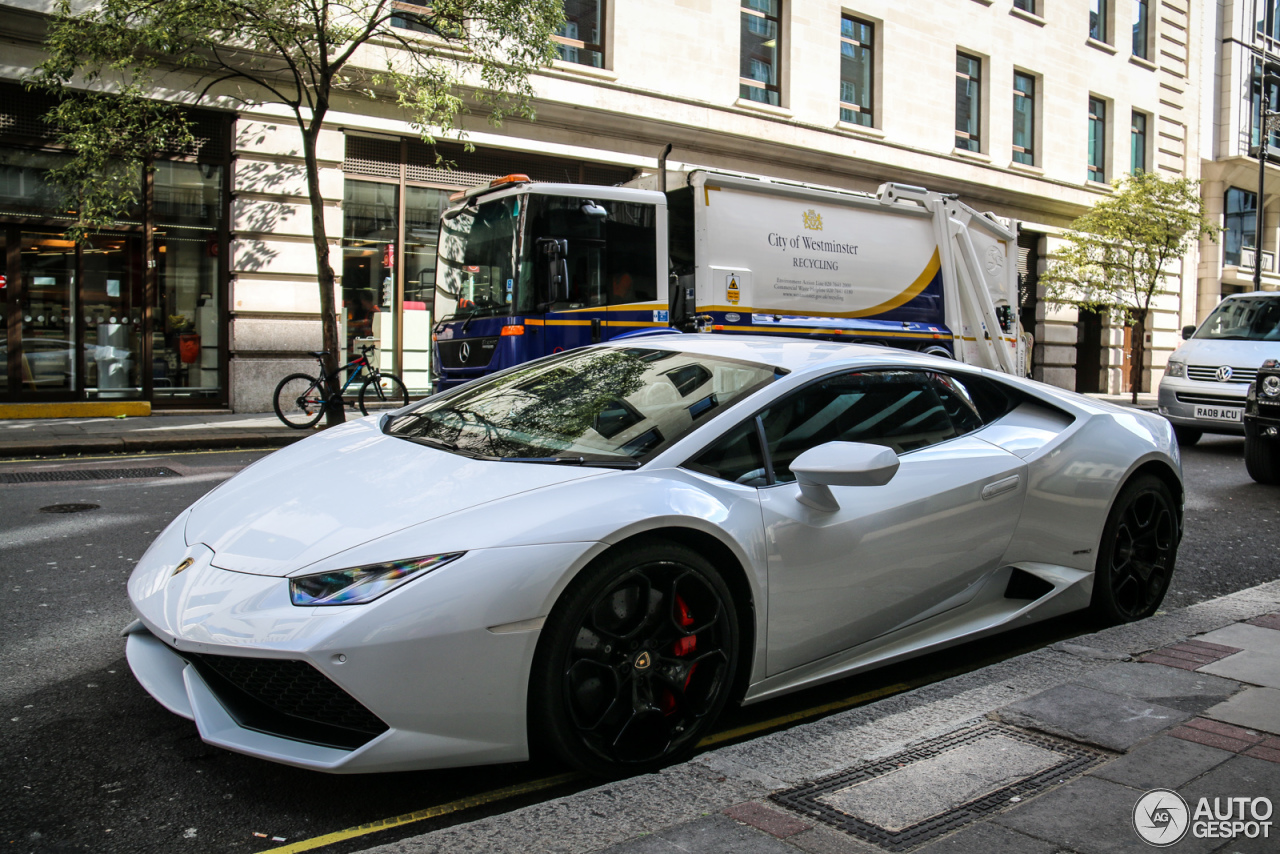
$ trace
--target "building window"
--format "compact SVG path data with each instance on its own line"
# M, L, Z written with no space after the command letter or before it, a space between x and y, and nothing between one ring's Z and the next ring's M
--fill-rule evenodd
M1131 173L1136 173L1148 171L1147 160L1147 116L1135 110L1132 114L1131 135Z
M1019 164L1034 165L1035 79L1032 75L1014 71L1013 113L1013 160Z
M781 36L780 15L780 0L741 0L740 98L775 106L780 106L780 84L778 68Z
M1089 24L1089 37L1101 42L1108 42L1107 28L1108 0L1091 0Z
M1256 26L1258 32L1273 39L1280 39L1280 0L1264 0L1256 6L1259 17Z
M873 102L872 97L874 24L844 15L841 24L841 98L840 120L869 127L874 126Z
M1149 35L1148 0L1136 0L1135 20L1133 26L1133 41L1132 50L1134 56L1144 59L1149 59Z
M971 151L980 151L980 109L981 59L958 51L956 57L956 148Z
M1253 250L1256 245L1255 215L1257 198L1256 193L1232 187L1226 191L1223 243L1224 249L1224 263L1229 266L1241 266L1243 249Z
M564 0L565 22L553 37L560 57L563 61L599 68L604 68L604 52L603 41L605 8L603 0Z
M1088 179L1092 181L1105 182L1106 104L1101 99L1089 98L1088 164Z
M1035 0L1014 0L1014 7L1032 14L1036 14L1036 5Z
M1262 66L1255 62L1253 66L1251 81L1252 127L1249 147L1253 148L1258 145L1262 129L1262 112L1264 104L1258 82L1262 72ZM1280 75L1280 67L1269 65L1266 69L1266 73L1271 79L1266 86L1265 108L1270 112L1280 107L1280 86L1275 81ZM1271 134L1268 144L1271 149L1280 146L1280 129Z

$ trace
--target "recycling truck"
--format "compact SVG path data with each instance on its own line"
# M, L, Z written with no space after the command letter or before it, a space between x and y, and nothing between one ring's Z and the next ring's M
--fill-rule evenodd
M875 195L715 171L688 171L684 186L669 191L639 186L610 187L536 182L515 174L457 195L441 220L435 289L433 346L441 389L539 357L624 335L634 337L675 329L750 335L783 335L884 345L942 355L1021 376L1026 374L1026 343L1017 321L1016 223L978 212L951 196L900 184L883 184Z

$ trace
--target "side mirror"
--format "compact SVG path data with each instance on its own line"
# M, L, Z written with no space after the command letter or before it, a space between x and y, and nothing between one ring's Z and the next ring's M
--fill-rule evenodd
M1197 328L1195 325L1187 325L1182 328L1181 333L1183 340L1189 340L1194 334Z
M537 249L546 262L547 296L551 303L569 301L569 281L567 264L568 244L567 239L539 238L536 243Z
M791 463L791 470L796 476L801 495L797 499L802 503L817 510L832 512L838 509L839 505L830 489L831 486L879 486L887 483L895 476L900 464L898 456L892 449L879 445L845 442L830 442L803 452Z

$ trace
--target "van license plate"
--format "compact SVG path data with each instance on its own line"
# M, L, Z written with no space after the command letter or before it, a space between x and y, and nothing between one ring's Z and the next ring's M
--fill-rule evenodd
M1239 422L1242 420L1243 408L1226 407L1202 406L1198 405L1195 408L1195 417L1213 420Z

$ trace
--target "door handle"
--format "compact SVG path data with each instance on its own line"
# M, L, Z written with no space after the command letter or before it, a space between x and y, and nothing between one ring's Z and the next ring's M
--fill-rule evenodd
M600 343L602 339L601 332L601 321L598 317L591 320L591 340L593 344Z
M981 496L983 500L988 500L1017 488L1021 476L1015 475L996 481L987 485L982 489Z

